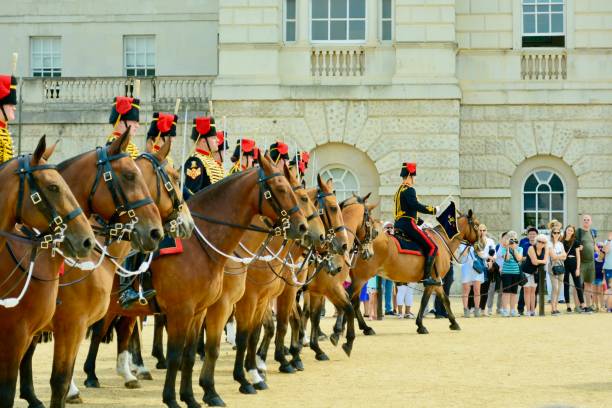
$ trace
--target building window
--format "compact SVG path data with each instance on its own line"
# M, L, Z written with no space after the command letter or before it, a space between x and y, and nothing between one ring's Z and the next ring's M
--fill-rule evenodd
M355 194L359 194L360 189L358 180L354 173L345 168L334 166L326 169L321 172L323 180L333 179L334 187L338 201L341 202Z
M381 21L381 41L392 41L392 0L382 0Z
M529 175L524 183L523 192L523 229L530 226L534 226L539 229L547 230L549 222L553 219L560 221L565 225L566 224L565 213L565 186L560 176L553 172L548 170L537 170Z
M125 72L126 76L155 76L155 61L156 57L155 46L155 36L124 36L124 58Z
M32 37L30 41L31 57L31 75L35 77L57 77L61 76L62 67L61 46L61 37Z
M285 42L292 42L296 41L296 5L296 0L285 0Z
M349 42L366 41L366 4L365 0L311 0L311 40L317 42L325 41L342 42L342 41Z
M523 0L522 4L523 20L523 24L522 47L565 47L565 41L564 4L564 0Z

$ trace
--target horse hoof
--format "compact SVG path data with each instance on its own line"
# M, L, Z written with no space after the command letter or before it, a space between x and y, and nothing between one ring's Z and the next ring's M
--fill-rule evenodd
M153 378L150 372L146 371L148 372L142 372L137 374L137 378L140 380L152 381L153 379Z
M295 361L291 361L291 365L297 370L300 371L304 371L304 366L302 361L300 360L293 360Z
M163 370L167 369L167 365L166 361L158 361L156 364L156 368L159 369Z
M182 397L181 400L186 403L188 408L201 408L201 404L199 404L191 395L191 397L183 399Z
M293 365L289 364L282 364L279 368L279 372L289 374L294 374L296 371L295 367Z
M352 350L352 346L347 343L346 343L342 345L343 352L344 351L348 357L350 357Z
M329 338L331 343L335 346L337 346L339 339L339 335L335 333L333 333Z
M88 388L100 388L100 384L98 379L96 378L94 379L87 379L85 380L84 385Z
M66 399L66 403L69 404L83 404L83 401L79 394L77 394L73 396L68 396Z
M265 370L257 369L260 376L265 380L267 379L267 372Z
M124 386L129 389L137 389L141 388L141 386L138 380L132 380L125 383Z
M461 329L458 323L457 322L453 322L449 327L451 330L460 331Z
M422 326L418 328L417 331L418 334L429 334L428 330L423 326Z
M329 361L329 357L324 353L320 353L315 356L316 360L321 361Z
M36 401L36 402L28 404L28 408L45 408L45 405L40 401Z
M168 408L181 408L181 406L174 400L170 401L167 401L169 402L164 401Z
M255 388L251 384L247 384L245 385L241 385L239 389L239 392L243 394L257 394L257 392Z
M225 407L226 405L224 401L217 395L210 397L205 396L203 399L204 403L208 406L219 407Z
M374 330L370 327L367 328L363 330L363 334L367 336L374 335L376 334Z
M255 384L253 384L253 387L257 390L261 391L263 390L267 390L268 388L267 384L263 381Z

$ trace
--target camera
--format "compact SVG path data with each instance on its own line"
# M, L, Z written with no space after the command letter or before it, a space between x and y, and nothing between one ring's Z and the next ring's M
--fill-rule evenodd
M518 240L514 239L510 239L509 242L510 245L514 244L518 244Z
M491 248L490 247L488 254L490 257L495 256L495 249Z

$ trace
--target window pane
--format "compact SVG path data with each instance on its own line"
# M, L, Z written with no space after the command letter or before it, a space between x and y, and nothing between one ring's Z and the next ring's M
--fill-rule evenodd
M346 34L347 26L347 22L345 21L332 21L330 25L330 40L345 40L347 39Z
M155 69L148 69L146 75L147 76L155 76Z
M286 25L286 41L295 41L295 34L296 36L295 27L295 22L287 22Z
M347 9L347 3L346 5L347 0L331 0L331 18L346 18L347 14L346 15Z
M553 175L549 183L551 187L552 191L559 192L563 192L564 190L563 184L561 180L558 175Z
M349 0L349 17L352 18L365 18L365 0Z
M551 32L558 33L564 32L563 31L563 14L552 14L552 23Z
M550 195L548 194L538 194L538 200L537 198L538 204L538 210L547 210L547 212L550 208Z
M312 0L312 18L318 19L319 18L327 18L328 16L328 0Z
M315 40L328 40L328 22L326 21L312 21L312 39Z
M524 33L535 33L535 15L523 15L523 25Z
M144 53L138 53L140 54L136 54L136 63L138 67L144 67L146 64L146 57Z
M532 211L536 210L536 195L532 193L528 193L524 194L524 210L527 211Z
M286 3L286 17L289 19L295 19L296 15L296 0L287 0Z
M550 192L550 187L546 184L541 184L540 186L539 184L537 191L540 192Z
M130 38L126 38L125 40L125 44L126 52L132 53L136 51L135 40L136 39Z
M384 21L382 24L382 40L384 41L388 41L392 40L391 21Z
M350 21L349 24L349 39L352 40L364 40L365 38L365 21L361 20L356 20L358 21Z
M550 32L549 21L549 15L547 14L541 14L537 16L537 32L540 33L548 33Z
M144 70L146 69L137 69L136 71L136 75L139 76L144 76L146 71Z
M531 12L531 13L535 12L535 6L531 5L529 6L523 6L523 11L526 12Z
M126 75L129 76L135 76L135 70L133 69L127 69L126 71Z
M155 54L149 53L150 54L146 54L146 66L149 67L154 67L155 65Z
M547 229L547 226L550 221L550 213L546 212L539 212L538 215L537 228L540 229Z
M524 216L524 222L523 229L527 228L529 226L535 226L536 224L536 217L535 213L525 213Z
M537 7L537 11L540 13L548 13L549 11L549 5L538 5Z
M535 192L537 187L538 183L534 175L532 175L526 180L525 184L524 191L528 191Z
M548 181L552 175L553 174L549 171L538 171L536 174L536 175L540 182L544 183L548 183Z
M564 216L563 212L554 212L552 215L553 219L555 219L563 223L564 223Z
M551 206L551 210L556 211L561 211L564 209L563 206L563 194L561 193L554 193L552 194L551 195L552 200Z
M536 0L523 0L523 4L535 4Z
M393 0L383 0L382 5L382 18L384 19L388 19L392 17L391 5L392 1Z
M552 5L551 7L551 11L556 12L562 12L563 10L563 5Z

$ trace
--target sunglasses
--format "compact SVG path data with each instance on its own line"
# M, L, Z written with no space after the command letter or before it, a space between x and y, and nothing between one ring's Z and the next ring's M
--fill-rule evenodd
M553 231L552 234L554 235L558 235L561 233L558 231Z

